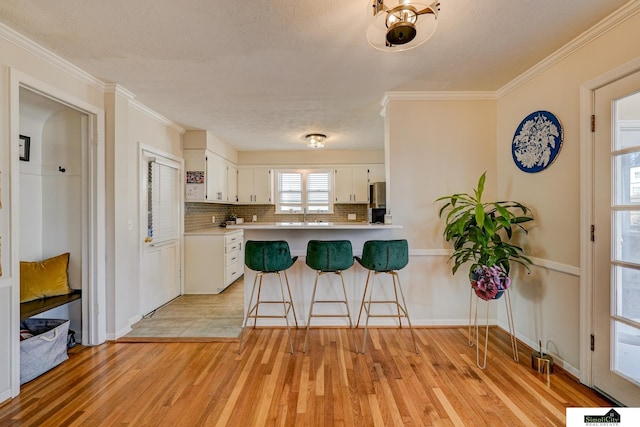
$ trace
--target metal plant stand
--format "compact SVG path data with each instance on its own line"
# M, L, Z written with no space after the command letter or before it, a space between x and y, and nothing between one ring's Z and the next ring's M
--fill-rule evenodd
M488 342L488 326L489 303L492 301L486 301L485 328L485 337L483 354L481 358L480 351L478 313L478 301L480 298L476 296L473 288L471 288L470 295L469 325L468 332L468 343L469 347L476 346L476 365L481 369L485 369L486 365ZM510 289L504 291L504 296L513 356L514 361L519 362L516 336L515 335L515 327L510 297Z

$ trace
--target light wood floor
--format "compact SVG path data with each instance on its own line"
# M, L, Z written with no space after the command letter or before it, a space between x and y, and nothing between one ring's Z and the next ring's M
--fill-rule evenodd
M408 329L372 329L366 355L353 354L348 329L312 329L309 352L301 353L305 330L296 331L297 352L292 356L287 350L286 329L256 329L251 331L241 356L237 354L238 342L180 343L109 343L95 347L71 349L69 361L24 386L16 399L0 407L0 426L104 426L113 425L144 426L258 426L275 425L302 426L403 426L437 425L448 426L564 426L566 406L608 406L612 405L559 369L550 377L534 372L530 366L530 349L520 347L520 363L513 362L508 336L496 327L491 330L487 369L481 370L475 367L475 348L467 347L466 328L444 329L417 329L420 354L414 353Z

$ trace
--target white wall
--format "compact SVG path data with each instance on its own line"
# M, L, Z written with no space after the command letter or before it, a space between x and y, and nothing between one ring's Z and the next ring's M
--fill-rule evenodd
M540 340L567 363L569 369L576 373L580 366L579 348L580 342L580 327L580 218L581 214L580 183L580 151L586 148L580 147L580 85L640 56L640 45L631 41L640 39L640 15L636 14L609 31L555 62L549 61L549 66L542 72L529 78L523 78L498 99L497 154L498 196L523 202L534 209L536 220L528 239L528 253L537 258L542 266L534 268L531 275L522 275L517 279L513 299L516 327L519 337L534 345ZM553 112L562 122L565 137L562 148L554 163L544 171L533 174L521 172L514 164L511 154L511 143L515 130L522 119L531 112L542 109ZM507 324L505 315L502 310L499 315L501 324Z
M107 336L110 340L118 338L131 331L131 325L141 318L144 313L140 313L140 245L146 232L140 229L141 208L139 204L140 198L140 190L139 149L141 145L152 147L174 156L182 157L182 137L184 130L169 123L129 97L116 92L107 95L108 99L106 104L107 116L112 118L116 131L108 141L112 145L108 150L114 161L113 169L107 172L109 193L113 194L111 207L113 232L111 240L113 258L109 263L109 273L113 279L113 286L108 296L108 305L113 309L109 311Z
M117 86L110 86L105 95L105 102L107 133L107 196L108 228L113 231L107 238L108 253L107 264L107 279L112 285L107 291L107 335L108 339L117 339L130 331L132 324L139 320L144 313L140 313L140 244L144 234L140 227L141 206L139 206L141 185L139 181L139 146L144 145L156 148L174 156L181 157L183 129L171 123L135 100L132 94Z
M70 286L75 289L82 289L82 213L81 112L58 106L50 108L35 107L27 100L20 105L20 133L30 137L30 157L28 162L20 161L20 245L19 252L21 261L38 261L67 252L70 253L68 272ZM76 331L76 339L81 342L81 304L78 302L45 312L36 317L70 319L70 329ZM60 165L65 169L64 173L59 171Z
M411 316L415 325L443 325L464 324L468 321L469 299L469 282L463 270L452 278L446 243L442 239L443 222L438 216L440 205L435 203L436 198L450 194L472 191L480 175L487 170L486 196L489 201L496 196L496 104L494 100L444 100L409 101L391 97L386 106L387 152L386 164L390 171L390 179L387 184L388 202L394 223L404 227L395 231L394 238L406 238L409 242L411 261L402 276ZM495 308L493 303L491 317L495 320Z
M1 132L0 137L0 202L2 206L0 210L0 244L2 245L0 253L0 266L1 270L0 281L0 403L13 396L12 383L12 370L15 353L11 344L15 335L12 330L12 326L15 325L15 315L11 307L20 299L13 288L11 257L12 237L10 233L11 227L11 218L9 214L11 203L11 195L10 191L12 175L11 166L11 155L17 151L17 146L14 150L10 150L10 137L7 132ZM6 100L9 96L9 85L10 77L8 68L2 64L0 68L0 98ZM8 130L10 122L10 105L7 101L0 104L0 128ZM0 46L4 47L4 42L0 39ZM14 173L15 177L19 177L19 173Z
M2 206L0 210L0 226L2 274L0 278L0 311L2 319L0 323L0 403L18 393L19 387L18 319L19 285L17 278L20 254L17 252L21 219L18 213L20 203L19 192L20 184L19 163L17 159L17 151L19 128L19 108L17 88L11 84L12 73L17 71L41 82L46 86L53 88L98 109L102 108L102 92L94 79L79 71L70 72L71 67L59 66L64 62L52 57L43 58L31 53L39 49L28 50L29 43L4 26L0 26L0 51L2 55L0 62L0 98L9 102L0 103L0 128L5 130L0 133L0 190Z
M36 261L43 259L42 238L42 187L41 165L42 129L44 124L42 120L32 117L27 112L21 111L20 118L20 135L30 136L30 161L20 161L19 165L20 171L20 186L22 190L20 200L20 216L21 224L19 236L20 244L19 260Z
M298 151L264 151L238 152L238 165L289 165L328 164L380 164L384 163L384 150L378 150L357 151L343 150L315 150L306 149Z
M81 288L82 278L82 178L81 144L82 115L77 111L66 109L56 113L48 119L43 128L42 165L42 257L46 258L70 251L70 260L68 269L70 285L74 288ZM63 168L66 172L60 172L59 167ZM29 224L23 224L22 230Z
M59 158L57 150L46 154L51 163L35 174L49 174L57 180L58 166L70 165L64 179L71 183L67 191L54 195L49 188L40 190L34 182L21 182L19 170L21 165L11 157L17 154L19 125L25 126L24 132L33 132L32 147L32 160L37 160L40 125L18 116L19 108L17 87L10 83L12 70L21 76L27 76L29 81L37 81L38 89L52 92L66 99L73 99L98 116L96 122L103 124L97 129L98 135L94 149L99 152L105 140L105 131L111 135L111 151L104 164L93 164L99 175L103 167L111 180L106 189L100 185L96 191L109 196L106 216L100 208L97 218L107 217L107 247L94 248L97 254L105 254L110 267L108 276L97 264L92 277L99 284L97 290L104 284L111 299L106 306L108 317L108 336L115 337L119 327L128 327L130 318L137 315L132 295L137 295L138 230L137 141L177 155L181 153L181 128L138 103L133 102L125 91L119 100L110 104L112 114L118 113L119 120L103 123L102 111L110 98L104 94L112 93L104 83L36 46L0 24L0 98L11 102L0 103L0 129L11 130L0 133L0 191L2 206L0 210L0 227L2 276L0 276L0 403L19 392L18 314L19 288L17 281L18 260L23 254L11 255L19 246L19 238L25 241L39 233L23 234L19 230L23 215L10 213L19 212L21 184L43 194L41 200L52 208L50 213L62 215L62 210L54 211L61 198L67 198L78 188L77 159ZM34 250L34 258L39 258L60 248L51 245ZM54 120L49 126L57 129L59 136L65 132ZM73 211L66 218L68 222L80 222L70 206ZM96 225L96 234L100 239L102 222ZM51 229L46 219L41 219L42 228ZM60 238L59 243L72 246L76 244ZM125 261L114 268L116 259ZM121 280L116 293L116 278ZM34 208L32 202L26 209ZM98 201L96 207L102 207Z

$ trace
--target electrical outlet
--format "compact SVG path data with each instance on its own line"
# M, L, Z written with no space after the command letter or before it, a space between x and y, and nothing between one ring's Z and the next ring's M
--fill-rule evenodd
M215 224L216 223L216 219L215 216L212 216L212 223Z
M257 215L253 215L252 217L252 221L255 222L257 222Z
M354 213L350 213L352 214L348 214L348 220L356 220L356 214Z

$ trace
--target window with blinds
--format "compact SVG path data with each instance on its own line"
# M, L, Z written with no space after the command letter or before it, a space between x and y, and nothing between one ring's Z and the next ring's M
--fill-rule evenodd
M333 213L332 180L332 170L310 170L306 171L296 170L277 170L276 175L277 183L276 212L281 213L302 213L305 208L308 213Z
M147 235L156 244L178 239L180 230L180 177L179 168L155 160L151 157L148 163L147 202L148 200L147 223L148 226Z

